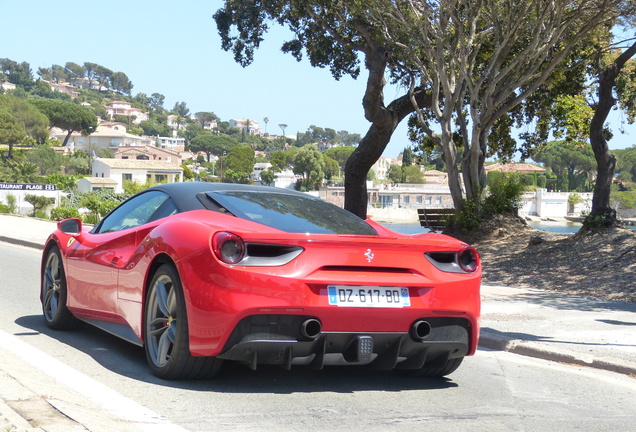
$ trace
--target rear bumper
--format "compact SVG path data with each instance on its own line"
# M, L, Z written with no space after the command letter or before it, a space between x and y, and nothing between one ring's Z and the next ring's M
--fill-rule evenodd
M243 319L235 328L218 358L245 363L255 370L258 364L280 365L288 369L293 365L304 365L319 369L326 365L366 365L379 369L419 369L425 366L435 367L444 365L451 358L463 357L470 352L471 323L465 318L423 317L415 322L427 322L428 332L418 334L414 331L402 332L366 332L362 333L342 332L321 332L319 326L313 326L309 335L303 324L310 320L315 324L316 317L299 315L253 315Z
M267 352L265 347L274 344L293 348L292 359L300 358L306 353L319 353L319 341L300 340L295 334L279 333L267 330L271 334L284 334L284 338L271 339L267 337L244 340L245 335L261 333L239 330L246 319L258 316L285 316L312 317L321 321L323 334L377 335L382 334L408 335L410 326L416 321L427 317L446 320L463 319L467 324L462 326L468 334L466 355L472 355L476 350L479 334L480 294L480 273L466 274L448 273L433 269L429 262L423 272L404 268L358 268L344 270L321 267L319 271L304 268L301 261L282 267L267 268L267 274L259 267L233 268L217 267L215 272L196 270L211 267L195 259L178 262L186 300L191 355L199 356L221 356L239 358L244 362L250 353L247 348L233 349L233 345L257 344L256 340L267 341L256 351ZM405 287L409 290L410 306L398 307L343 307L330 303L328 289L330 285L346 286ZM432 336L425 343L434 342L446 342L445 338ZM296 330L299 324L289 325Z

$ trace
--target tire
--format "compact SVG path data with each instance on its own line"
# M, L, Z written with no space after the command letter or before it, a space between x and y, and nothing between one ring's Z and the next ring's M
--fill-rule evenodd
M419 369L413 370L396 370L399 374L409 376L425 377L432 378L441 378L451 374L453 372L460 366L464 358L465 357L460 357L456 358L452 358L447 360L446 364L440 367L430 366L425 366Z
M147 360L150 368L157 377L168 380L209 378L217 374L222 362L214 357L198 357L190 355L187 315L183 290L176 268L170 264L163 264L155 273L150 284L146 298L144 322L144 344Z
M52 329L59 330L65 330L79 327L82 323L67 309L67 289L65 273L59 249L57 246L53 246L47 253L42 275L41 290L41 298L43 315L47 326Z

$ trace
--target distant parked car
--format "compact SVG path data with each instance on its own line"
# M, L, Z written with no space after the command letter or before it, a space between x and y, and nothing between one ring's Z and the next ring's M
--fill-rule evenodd
M350 213L324 201L299 192L267 187L190 182L155 186L128 199L89 230L77 219L61 220L43 250L41 296L44 319L52 329L70 329L84 321L144 347L150 369L164 379L204 378L216 374L224 359L256 367L260 364L303 365L320 368L326 365L364 365L434 378L452 373L467 355L473 355L478 345L481 271L479 256L473 248L451 237L429 232L410 236L394 232L370 220L363 221Z

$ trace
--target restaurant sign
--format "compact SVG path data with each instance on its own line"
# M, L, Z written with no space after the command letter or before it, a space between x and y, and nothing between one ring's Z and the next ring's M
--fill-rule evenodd
M26 184L4 183L0 183L0 191L4 190L25 191L53 191L57 190L56 185L52 184Z

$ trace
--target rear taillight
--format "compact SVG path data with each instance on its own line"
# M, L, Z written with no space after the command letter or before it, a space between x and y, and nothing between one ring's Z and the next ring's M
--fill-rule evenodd
M221 261L227 264L238 264L245 256L245 243L238 235L227 232L218 232L213 236L212 243L212 248L217 258Z
M467 247L458 252L458 263L460 267L463 271L471 273L476 271L479 265L479 256L475 248Z

